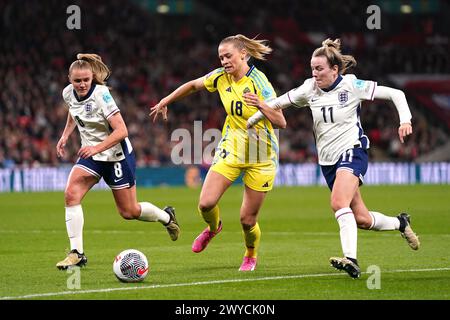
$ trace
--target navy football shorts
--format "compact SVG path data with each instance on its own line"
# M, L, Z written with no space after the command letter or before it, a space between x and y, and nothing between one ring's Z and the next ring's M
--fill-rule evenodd
M327 183L327 184L331 191L336 177L336 172L339 170L346 170L358 177L360 181L359 185L363 185L363 179L368 167L368 155L367 150L359 147L355 147L357 148L349 149L344 152L335 165L321 166L321 169Z
M115 190L129 188L135 185L135 172L136 164L134 151L130 154L127 154L125 159L116 162L98 161L94 160L92 157L85 159L79 158L75 166L84 170L97 177L99 180L103 177L104 181L110 186L110 188Z

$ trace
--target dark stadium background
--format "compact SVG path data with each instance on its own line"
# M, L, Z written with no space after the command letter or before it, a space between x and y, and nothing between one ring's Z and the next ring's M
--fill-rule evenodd
M79 143L78 133L74 132L68 145L69 157L61 160L56 157L55 147L65 124L67 111L62 104L61 91L67 84L67 68L79 52L91 52L100 54L113 71L108 83L127 123L131 140L137 155L138 167L172 165L170 135L177 128L193 129L194 120L202 120L203 130L222 127L225 115L217 94L196 94L170 106L170 122L153 124L148 117L149 108L182 83L205 74L220 65L217 56L217 46L222 38L239 33L268 40L274 51L266 62L255 62L256 66L265 72L279 95L299 85L310 75L309 61L312 51L326 38L341 38L344 52L355 55L358 65L352 72L362 79L372 79L383 85L393 86L405 91L413 116L414 133L404 145L399 144L397 136L398 116L393 104L378 101L364 104L362 115L363 126L372 143L370 161L450 161L449 142L450 114L450 70L449 39L450 3L444 0L340 1L309 0L305 1L202 1L198 0L160 1L155 0L127 1L118 0L106 1L25 1L3 0L0 4L0 168L7 168L69 165L75 161ZM316 156L311 118L307 110L290 110L286 112L289 128L280 132L280 163L316 162ZM68 30L66 23L70 15L66 11L70 5L77 5L81 11L81 29ZM381 9L381 28L371 30L366 26L370 15L366 10L373 3ZM168 13L159 13L162 5L166 5Z

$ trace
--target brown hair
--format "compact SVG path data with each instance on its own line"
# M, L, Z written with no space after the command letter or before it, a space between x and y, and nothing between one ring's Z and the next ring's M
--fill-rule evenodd
M234 44L239 50L246 49L248 54L247 60L251 57L260 60L266 60L265 55L266 55L272 52L272 48L267 45L268 40L256 40L256 37L252 39L248 38L240 33L236 35L227 37L222 40L219 45L221 44L230 42Z
M110 76L111 72L107 65L103 62L100 56L96 54L88 54L78 53L77 56L77 60L74 61L69 68L69 76L74 68L83 69L87 68L92 70L93 74L93 82L97 84L106 85L106 80Z
M350 55L343 55L341 52L341 44L340 39L333 40L327 39L322 42L322 47L317 48L313 53L312 57L324 56L327 60L331 68L332 67L337 64L339 74L343 74L348 69L352 67L356 66L357 63L354 57Z

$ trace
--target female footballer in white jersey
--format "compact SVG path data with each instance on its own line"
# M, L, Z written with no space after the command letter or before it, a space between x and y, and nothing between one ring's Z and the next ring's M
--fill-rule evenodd
M378 85L373 81L358 80L353 74L343 75L348 68L357 64L352 56L340 54L340 39L334 41L327 39L314 52L311 59L312 78L306 80L304 84L267 103L270 108L282 109L292 105L298 107L309 107L312 112L319 162L322 172L331 191L331 207L339 224L341 244L344 258L336 257L330 258L331 265L339 270L345 270L352 278L358 278L361 274L357 259L357 227L372 230L399 230L412 249L417 250L420 244L417 236L411 228L409 215L403 212L396 217L390 217L378 212L369 211L364 203L359 189L368 166L368 155L369 141L362 128L360 120L361 101L377 99L392 100L399 114L400 124L398 131L399 139L403 143L406 136L412 134L411 115L404 93L399 90ZM248 128L254 125L265 116L259 112L250 118L247 123ZM246 98L249 103L255 103L256 97L250 94Z
M65 155L64 148L71 133L77 127L81 137L81 147L78 153L79 159L72 169L68 179L65 191L65 212L67 233L69 237L71 250L65 259L57 263L57 268L64 269L74 265L83 266L88 262L84 253L82 236L84 220L81 202L88 191L102 178L111 187L117 208L121 216L126 219L137 219L143 221L159 222L165 225L172 240L177 240L180 230L175 217L175 210L171 207L167 207L162 210L148 202L137 202L135 180L135 155L128 137L128 131L119 109L105 84L105 80L110 76L110 70L102 61L101 57L95 54L77 54L77 60L71 64L68 75L70 83L63 91L63 99L68 108L68 115L66 125L56 148L59 158Z

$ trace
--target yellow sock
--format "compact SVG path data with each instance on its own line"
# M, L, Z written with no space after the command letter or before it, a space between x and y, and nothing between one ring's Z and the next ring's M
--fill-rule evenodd
M217 205L208 211L201 211L199 207L198 211L202 216L205 222L209 225L210 231L214 232L217 231L219 224L219 213L220 211L218 205Z
M244 237L246 248L245 256L247 257L256 258L257 256L257 250L259 246L261 235L261 233L258 222L254 226L249 229L243 229Z

